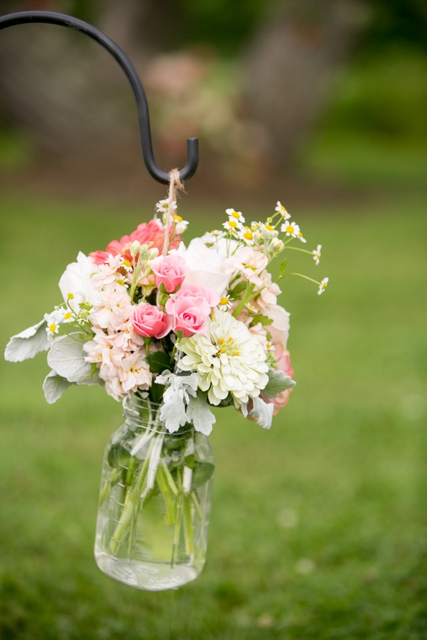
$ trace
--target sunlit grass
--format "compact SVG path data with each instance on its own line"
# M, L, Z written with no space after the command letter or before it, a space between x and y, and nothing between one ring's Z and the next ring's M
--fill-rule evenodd
M44 356L20 365L1 362L0 489L2 509L0 523L0 634L2 638L54 639L109 638L250 639L254 638L327 639L421 639L427 636L427 601L426 433L425 242L427 222L423 200L398 198L390 205L345 211L296 212L310 249L322 242L325 261L317 268L307 255L291 254L293 265L313 276L330 276L330 287L321 298L309 283L290 278L284 281L282 303L292 314L290 347L298 388L269 433L230 410L220 410L212 438L217 460L208 562L199 580L175 593L142 593L112 581L97 570L92 554L99 477L104 446L120 420L120 407L99 388L72 388L56 406L46 406L40 386L47 369ZM150 211L124 210L118 219L113 208L25 200L14 196L1 201L0 257L2 300L0 311L0 342L4 346L9 336L34 323L59 300L57 283L62 270L78 253L105 247L109 240L133 229ZM214 213L197 214L185 211L195 236L213 223Z

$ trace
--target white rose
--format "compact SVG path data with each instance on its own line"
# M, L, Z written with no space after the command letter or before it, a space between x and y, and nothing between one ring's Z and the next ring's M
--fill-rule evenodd
M71 263L67 266L59 282L59 287L64 300L67 301L70 293L74 296L69 302L74 311L79 312L79 303L88 302L93 305L97 295L91 280L91 275L96 271L96 267L90 258L79 252L77 262Z
M213 246L212 248L206 247L202 239L197 238L191 241L187 249L181 246L178 250L185 258L189 271L186 276L185 282L213 289L217 291L219 295L223 295L227 288L231 277L232 269L225 264L224 257Z
M264 313L273 321L272 324L267 326L267 330L271 333L273 343L281 343L285 349L286 347L289 333L290 325L289 319L290 315L284 308L278 305L269 307Z

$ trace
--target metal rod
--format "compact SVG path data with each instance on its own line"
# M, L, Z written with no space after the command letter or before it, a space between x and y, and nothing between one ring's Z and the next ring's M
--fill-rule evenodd
M139 126L141 148L144 161L148 171L155 180L165 184L169 183L169 174L159 168L155 161L153 152L148 105L145 92L141 81L135 68L127 56L117 44L102 32L88 23L77 18L59 13L44 11L26 11L10 14L0 17L0 30L11 26L29 23L43 23L59 25L84 33L97 42L113 56L125 73L130 83L136 100ZM195 173L199 162L198 143L198 138L187 138L187 163L180 172L181 181L189 180Z

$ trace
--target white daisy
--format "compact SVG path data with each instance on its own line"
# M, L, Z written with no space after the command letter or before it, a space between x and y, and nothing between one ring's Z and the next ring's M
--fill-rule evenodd
M200 374L199 387L202 391L208 392L209 402L213 405L218 405L231 394L237 409L248 402L250 398L256 398L267 383L269 366L266 361L267 357L258 340L252 336L247 327L228 312L214 310L212 319L208 318L208 328L205 335L197 335L181 340L179 344L179 349L186 354L177 364L180 369L186 371L195 371Z
M156 203L156 212L164 214L168 212L169 208L169 198L168 198L161 200ZM173 203L172 204L172 209L175 210L177 209L177 203L175 202Z
M230 218L229 220L222 225L228 232L237 237L242 230L244 226L234 218Z
M185 220L180 216L176 214L173 216L173 220L175 224L175 230L178 235L180 235L185 232L188 226L189 222Z
M46 332L48 336L52 336L58 334L61 323L64 321L64 317L66 313L66 311L63 307L59 307L49 314L45 314L44 318L46 321Z
M242 229L241 234L241 238L245 243L247 245L252 246L254 243L254 235L250 227L246 226Z
M221 298L219 304L219 308L224 311L227 310L229 310L232 306L232 300L227 296L225 296Z
M290 219L291 216L290 215L286 209L281 203L280 201L277 201L276 208L275 206L275 211L278 213L286 220Z
M281 227L281 231L285 233L288 236L290 236L295 238L299 237L300 230L299 226L295 223L291 221L286 221Z
M229 208L225 210L230 219L233 219L243 224L245 223L245 219L241 212L236 211L232 208Z
M328 284L329 280L328 276L321 281L318 292L318 295L321 295L325 290Z
M320 245L317 245L317 249L316 249L312 251L314 260L316 265L318 265L320 261L321 257L321 253L322 245L318 244Z

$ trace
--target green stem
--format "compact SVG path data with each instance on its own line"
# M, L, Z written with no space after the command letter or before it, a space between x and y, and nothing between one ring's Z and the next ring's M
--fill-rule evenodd
M232 315L235 317L239 317L238 316L244 308L247 303L249 302L252 296L253 290L255 285L252 283L248 282L247 287L247 288L243 297L239 304L234 311Z
M186 551L189 556L192 556L194 553L194 534L192 512L191 495L187 494L184 499L184 521L185 537Z
M300 277L307 280L312 282L320 286L321 284L320 282L316 280L302 274L293 272L294 273L289 273L284 275L283 277L291 276L295 276Z
M293 250L305 253L310 255L313 256L313 253L311 251L304 249L296 247L291 246L287 248L290 250Z
M136 505L138 505L141 499L142 487L147 474L151 451L153 444L153 440L152 438L147 456L140 470L134 486L128 490L120 518L110 541L110 550L114 555L126 534Z

